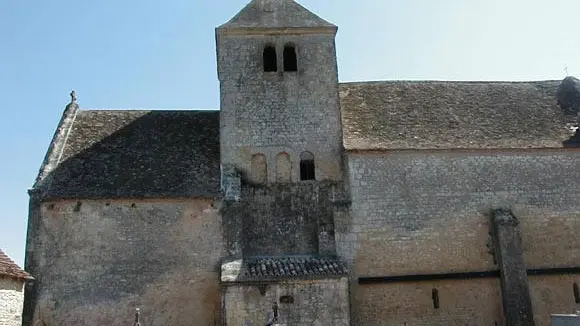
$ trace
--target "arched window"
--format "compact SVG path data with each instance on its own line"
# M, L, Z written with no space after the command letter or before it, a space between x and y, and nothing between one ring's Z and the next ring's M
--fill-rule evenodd
M284 62L284 71L292 72L297 71L297 57L295 47L291 45L286 45L284 48L284 54L283 52Z
M267 72L276 72L277 70L277 59L276 50L274 46L269 45L264 48L263 55L263 59L264 71Z
M267 181L267 165L266 156L262 154L255 154L252 158L250 176L250 182L257 184L265 184Z
M580 304L580 289L578 285L578 283L574 282L573 286L573 290L575 301L576 304Z
M279 153L276 157L276 182L281 183L287 183L291 182L292 167L290 157L287 153Z
M315 174L315 165L314 156L312 153L305 151L300 156L300 176L301 180L314 180L316 179Z

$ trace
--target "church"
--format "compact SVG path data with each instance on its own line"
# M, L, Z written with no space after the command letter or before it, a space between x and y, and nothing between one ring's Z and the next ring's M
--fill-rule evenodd
M308 326L441 325L550 325L550 313L574 313L580 305L580 171L580 137L576 132L580 98L580 82L572 76L559 81L511 82L400 81L338 82L335 38L338 28L292 0L253 0L235 16L215 30L220 98L220 110L94 110L81 108L73 91L31 189L25 268L35 280L26 285L23 318L24 326L131 326L137 307L141 325L186 326L243 326L266 325Z

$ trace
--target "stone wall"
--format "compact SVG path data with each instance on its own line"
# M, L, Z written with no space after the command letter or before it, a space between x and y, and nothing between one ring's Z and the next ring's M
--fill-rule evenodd
M272 315L272 308L273 302L279 302L279 321L280 325L305 326L323 325L342 326L350 326L348 290L348 278L339 279L307 280L286 281L276 284L263 284L265 291L260 293L260 284L252 285L243 284L229 285L225 287L224 299L226 315L226 326L251 325L264 325ZM292 303L284 302L288 300L292 299Z
M240 247L244 256L268 255L266 256L320 254L325 255L334 253L334 232L333 215L335 211L334 200L342 194L342 184L335 182L306 182L289 184L277 184L261 187L243 184L241 194L241 202L227 203L221 211L224 217L224 227L230 247Z
M344 214L335 220L337 251L351 266L353 281L363 276L385 276L498 270L490 246L490 215L492 208L509 208L519 220L522 233L524 258L528 268L575 267L580 260L580 238L576 237L580 229L580 209L578 183L580 179L580 152L546 151L498 152L494 151L476 153L441 151L435 152L352 153L348 156L349 178L352 202L350 214ZM364 292L353 298L353 315L360 315L364 309ZM541 305L550 306L548 300L538 299L537 292L533 298L535 311L542 311ZM572 284L566 289L561 289L569 296Z
M219 261L223 254L221 220L212 200L185 200L93 200L46 202L42 204L35 252L27 266L33 266L39 276L35 289L34 322L42 321L48 326L87 325L131 325L135 307L141 307L143 325L191 325L193 321L198 325L215 325L219 323L220 300L219 281Z
M0 276L0 326L21 326L22 320L22 313L24 297L24 283L22 280L18 280L11 278L5 278Z
M218 33L217 39L218 55L218 71L221 95L220 112L221 161L224 166L232 166L246 175L250 174L252 158L257 154L265 154L268 172L268 182L273 183L278 179L286 179L286 174L290 172L292 181L300 180L300 154L308 150L315 158L317 180L342 180L341 160L342 137L339 106L337 69L335 51L334 34L298 34L260 35L253 33L247 35ZM278 72L263 72L263 51L266 45L275 45L278 57ZM283 72L283 49L286 44L295 45L298 61L298 70L294 72ZM280 153L288 155L291 166L276 158Z
M450 280L359 285L353 293L353 309L357 309L352 325L363 325L367 326L390 325L425 326L438 325L455 325L459 326L470 325L504 325L503 320L500 287L500 282L498 278L488 278L473 280ZM434 307L433 290L437 290L438 300L438 308Z
M528 276L533 307L534 319L537 325L550 325L550 314L572 314L576 312L580 306L575 303L573 287L574 282L580 284L580 275L551 275L547 276Z

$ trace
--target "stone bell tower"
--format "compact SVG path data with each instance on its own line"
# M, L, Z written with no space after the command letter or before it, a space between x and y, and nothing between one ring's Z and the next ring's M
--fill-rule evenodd
M342 180L341 155L342 133L340 117L335 39L337 28L291 0L254 0L228 22L216 29L218 74L221 93L221 162L224 169L233 168L242 173L247 179L259 184L295 182L305 180Z
M341 213L336 203L343 203L342 140L335 42L337 27L320 18L292 0L253 0L228 22L216 29L218 72L221 93L220 134L223 204L221 209L223 228L229 257L223 262L221 270L223 319L226 325L258 325L263 324L300 325L349 325L348 273L345 265L337 259L334 236L334 218Z

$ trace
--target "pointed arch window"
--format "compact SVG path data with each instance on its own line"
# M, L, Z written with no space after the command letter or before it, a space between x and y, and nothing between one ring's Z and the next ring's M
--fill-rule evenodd
M304 151L300 156L300 178L302 181L309 180L314 180L316 179L315 172L315 164L314 155L308 151Z
M267 45L264 49L263 54L263 64L264 72L276 72L277 70L277 56L275 47L271 45Z
M292 45L288 44L286 45L285 45L283 54L284 60L284 71L290 72L294 72L297 71L297 56L295 47Z

